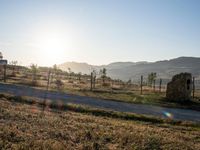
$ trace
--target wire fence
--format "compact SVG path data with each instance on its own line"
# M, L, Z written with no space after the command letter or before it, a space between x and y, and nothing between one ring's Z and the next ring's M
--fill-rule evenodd
M61 71L57 72L51 71L49 76L49 70L48 68L40 70L37 70L37 72L33 72L29 69L25 67L19 66L14 66L8 65L6 66L0 66L0 78L1 82L4 82L16 84L20 84L32 86L37 86L43 88L47 88L47 85L49 89L68 90L72 89L77 90L91 90L96 91L121 92L128 92L132 91L139 92L152 92L161 92L165 93L167 88L167 84L171 81L171 79L165 78L158 78L151 84L148 83L148 77L143 75L141 79L132 80L127 82L118 79L114 79L107 77L103 78L100 76L93 76L85 74L78 74L65 72ZM200 96L200 80L195 80L194 84L195 86L195 94Z

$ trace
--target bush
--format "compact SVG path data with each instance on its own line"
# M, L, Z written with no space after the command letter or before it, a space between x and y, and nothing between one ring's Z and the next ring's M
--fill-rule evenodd
M55 82L57 89L59 90L63 89L64 83L59 79L58 78Z
M71 80L68 80L68 83L75 83Z
M36 81L32 81L31 84L33 86L38 86L38 82Z
M110 83L102 83L102 86L107 87L111 86L110 85Z

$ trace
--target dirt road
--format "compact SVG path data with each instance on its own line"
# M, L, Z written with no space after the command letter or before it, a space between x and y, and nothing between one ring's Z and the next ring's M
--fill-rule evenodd
M69 94L49 91L46 96L48 100L49 99L53 101L57 101L59 100L65 103L82 104L91 106L97 108L101 108L106 109L123 112L130 112L139 114L150 115L158 117L167 118L171 118L177 120L182 120L199 122L200 124L200 111L196 111L192 110L184 109L168 108L156 106L138 104L134 104L122 102L118 102L109 100L105 100L101 99L82 96L72 95ZM37 89L26 86L15 85L7 84L0 83L0 94L1 92L13 94L19 96L27 96L39 98L44 98L45 94L44 90Z

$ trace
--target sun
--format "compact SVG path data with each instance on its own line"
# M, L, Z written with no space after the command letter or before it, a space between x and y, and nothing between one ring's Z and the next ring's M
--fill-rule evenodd
M60 63L63 61L66 54L67 44L68 40L66 38L62 33L62 32L55 31L49 30L51 31L45 31L41 32L39 36L37 36L37 40L36 44L38 48L38 56L39 54L41 61L42 59L42 64L45 65L51 66L51 65Z

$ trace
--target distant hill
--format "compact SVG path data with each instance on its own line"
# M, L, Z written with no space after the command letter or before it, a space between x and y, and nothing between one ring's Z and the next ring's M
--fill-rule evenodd
M152 62L116 62L106 65L99 66L95 66L85 63L71 62L67 62L59 65L59 68L66 71L67 71L69 67L74 72L79 73L77 72L81 72L84 74L88 74L94 69L98 71L103 68L107 69L108 76L112 77L112 78L125 80L132 79L137 79L142 75L146 76L151 72L156 72L159 78L171 78L173 74L174 75L181 72L188 72L192 73L195 77L200 77L200 58L194 57L180 57L175 59Z
M89 74L91 72L92 68L93 68L95 67L86 63L71 62L67 62L65 63L64 63L60 65L58 65L59 68L65 71L68 71L68 68L72 69L70 70L76 73L79 73L80 72L84 74Z

